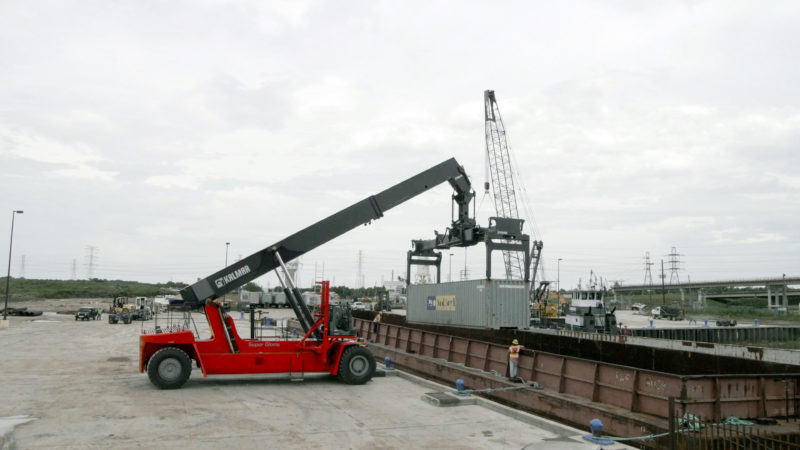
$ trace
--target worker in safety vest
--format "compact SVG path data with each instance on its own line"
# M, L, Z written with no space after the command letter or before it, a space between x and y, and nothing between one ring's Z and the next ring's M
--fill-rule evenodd
M517 373L519 358L519 353L524 347L520 345L517 339L514 339L511 346L508 348L509 354L509 375L511 379L517 378Z
M373 320L373 333L377 334L379 329L379 325L382 319L382 312L378 312L375 316Z

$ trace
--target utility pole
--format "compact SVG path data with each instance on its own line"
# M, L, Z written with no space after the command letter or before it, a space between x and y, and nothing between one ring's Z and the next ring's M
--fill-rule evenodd
M464 247L465 256L464 257L464 267L461 279L462 281L466 281L467 280L469 275L467 265L467 249L468 248Z
M357 266L356 285L359 288L364 288L363 260L363 254L362 250L358 250L358 255Z
M455 253L451 252L449 254L449 265L448 282L451 282L452 280L452 258L454 254Z
M563 259L562 258L558 258L557 263L557 293L561 294L560 293L560 263Z
M662 258L661 263L661 275L660 275L662 283L662 305L665 305L665 281L664 266L664 262Z
M16 214L21 214L24 212L21 210L12 210L12 218L9 249L8 267L6 283L5 302L3 313L3 320L7 320L8 304L9 297L10 291L10 269L12 253L13 241L14 221Z

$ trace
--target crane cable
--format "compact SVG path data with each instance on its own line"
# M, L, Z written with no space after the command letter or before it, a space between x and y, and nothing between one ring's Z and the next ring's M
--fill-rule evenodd
M505 137L511 161L512 177L516 179L516 184L519 188L521 199L523 209L526 219L525 223L530 231L531 238L534 240L541 240L541 232L535 217L530 207L530 203L526 187L518 169L519 165L518 160L511 144L508 134L506 132ZM544 262L540 257L539 266L539 270L541 274L541 280L547 280L544 266ZM499 120L503 121L501 115ZM488 151L487 153L487 163L488 161ZM498 116L500 115L498 109Z

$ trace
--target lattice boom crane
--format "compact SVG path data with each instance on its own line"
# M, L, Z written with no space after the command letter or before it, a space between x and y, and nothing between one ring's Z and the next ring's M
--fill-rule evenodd
M511 159L504 126L493 90L484 90L486 153L497 217L519 219L515 187L515 182L512 172ZM524 265L520 252L507 250L502 252L507 278L524 279ZM490 183L487 181L484 186L487 194L489 191Z

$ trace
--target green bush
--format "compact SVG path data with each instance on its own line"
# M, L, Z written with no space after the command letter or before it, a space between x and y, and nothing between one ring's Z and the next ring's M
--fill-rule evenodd
M173 282L161 284L154 284L131 281L94 279L90 280L43 280L16 278L12 277L9 283L10 298L30 298L53 299L86 297L91 298L105 298L117 296L153 296L164 293L169 293L187 285ZM4 296L6 292L6 277L1 277L0 282L0 294Z

